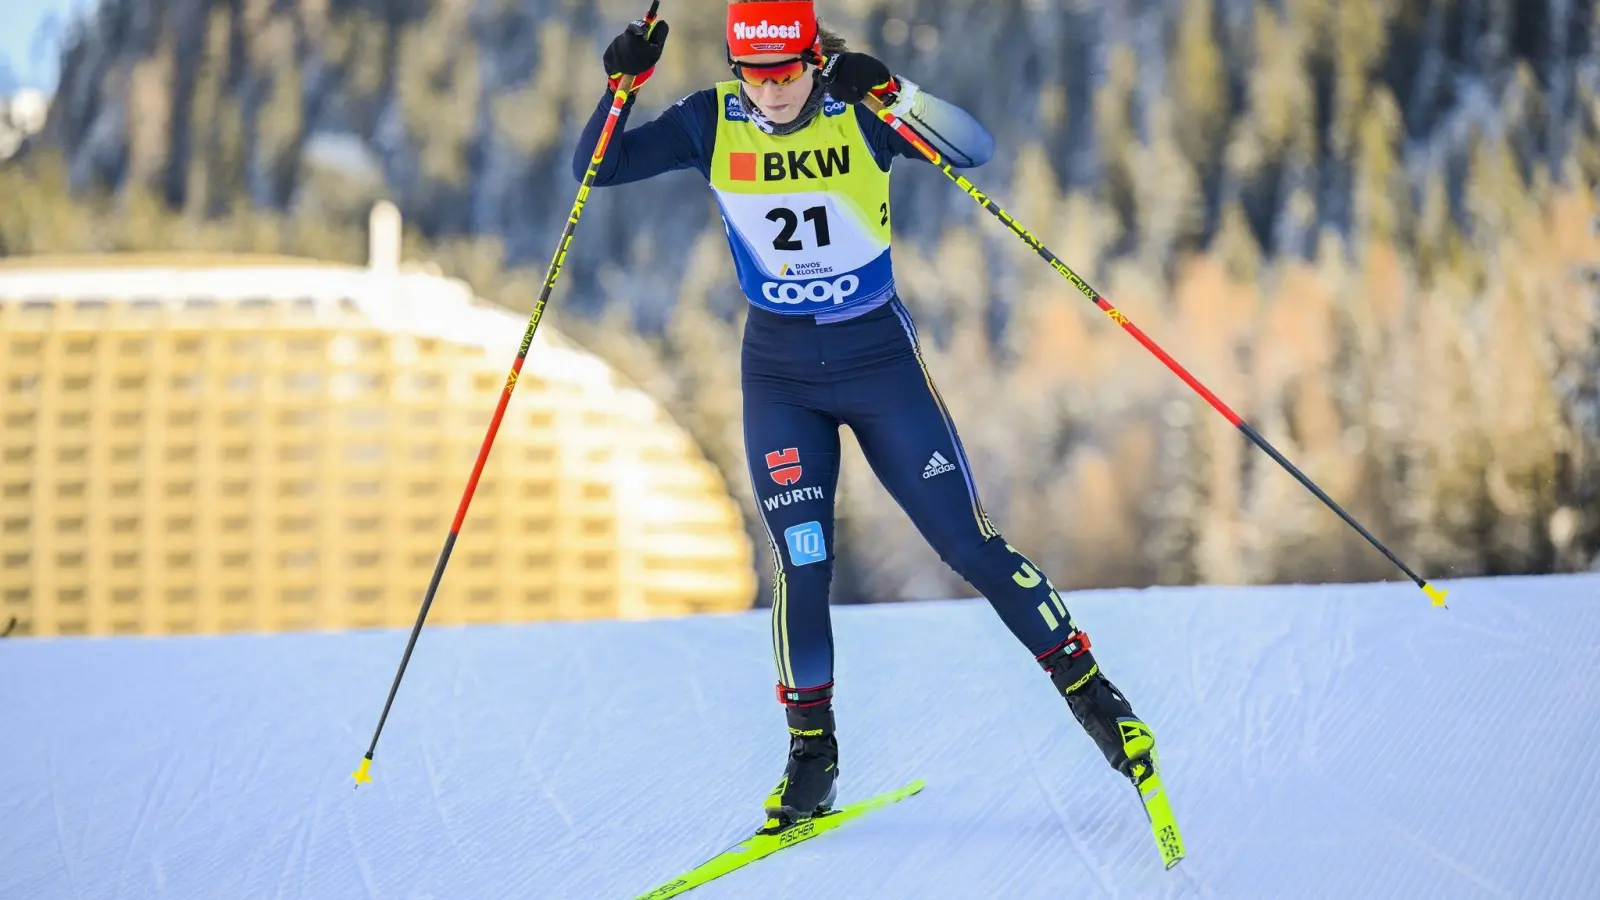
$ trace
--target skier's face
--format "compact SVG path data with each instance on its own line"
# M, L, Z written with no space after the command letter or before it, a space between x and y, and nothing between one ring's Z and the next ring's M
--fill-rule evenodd
M795 59L792 55L776 54L757 54L737 57L735 61L748 67L742 69L743 88L750 99L772 123L782 125L791 122L798 116L812 89L816 71L811 66L805 65L802 72L796 76L784 65ZM785 83L777 83L786 76L793 78ZM770 69L760 68L777 64Z

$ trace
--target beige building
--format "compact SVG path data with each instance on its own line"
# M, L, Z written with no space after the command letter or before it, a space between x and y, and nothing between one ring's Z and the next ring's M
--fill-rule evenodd
M0 260L0 628L15 615L24 634L158 634L411 625L527 322L525 317L480 303L462 282L402 268L383 242L368 269L294 259L117 257ZM651 616L749 608L757 589L751 549L736 506L715 469L658 405L543 324L538 332L428 623ZM395 223L375 216L375 233L392 235Z

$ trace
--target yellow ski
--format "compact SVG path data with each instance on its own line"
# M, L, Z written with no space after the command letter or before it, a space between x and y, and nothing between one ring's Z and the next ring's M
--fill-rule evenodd
M1136 759L1129 775L1143 803L1159 851L1166 869L1171 870L1185 855L1184 844L1161 779L1159 761L1155 749L1153 736L1145 723L1132 719L1119 720L1125 750ZM1147 759L1136 758L1146 753Z
M839 827L851 820L915 794L926 784L919 779L901 788L841 807L821 816L795 823L787 828L772 834L756 833L697 867L640 896L634 900L665 900L683 893L780 850Z

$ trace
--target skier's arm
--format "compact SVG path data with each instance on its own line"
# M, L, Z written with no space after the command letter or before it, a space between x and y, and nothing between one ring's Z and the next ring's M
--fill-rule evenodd
M626 130L627 119L638 95L631 96L622 110L594 182L596 186L623 184L643 180L669 171L694 167L707 174L715 132L715 90L707 89L686 96L651 121L635 129ZM581 182L590 164L596 144L609 114L613 95L608 91L597 105L575 147L572 162L573 177Z
M914 82L901 76L895 76L886 64L872 55L847 51L834 55L824 66L821 74L832 98L856 105L858 122L881 169L888 171L895 155L915 159L926 159L915 147L865 107L863 100L870 94L881 99L893 97L888 110L908 124L956 169L980 166L992 156L994 144L991 134L974 118L960 107L926 93Z
M658 19L651 26L638 19L628 25L607 47L601 59L608 77L608 91L596 106L574 150L572 163L574 179L582 183L591 163L599 138L607 123L615 92L625 76L632 76L632 88L618 116L593 182L596 186L634 182L697 164L704 171L709 171L710 143L715 133L714 96L701 96L707 92L688 95L648 124L629 132L625 125L639 90L651 79L670 30L667 21Z
M983 165L993 156L994 140L990 132L970 114L960 107L932 95L902 76L898 78L900 89L898 99L887 108L903 120L942 155L952 168L971 168ZM863 105L857 105L856 114L880 167L887 171L893 156L926 161L926 157L912 144L893 130Z

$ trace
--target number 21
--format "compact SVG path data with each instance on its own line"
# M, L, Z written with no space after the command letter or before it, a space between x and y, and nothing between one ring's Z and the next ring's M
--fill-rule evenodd
M792 210L781 207L769 211L765 218L770 221L783 223L783 227L772 246L779 250L796 251L804 249L804 242L792 239L799 224L799 219ZM828 246L831 242L825 206L815 206L805 210L803 214L804 219L812 224L816 239L816 247Z

